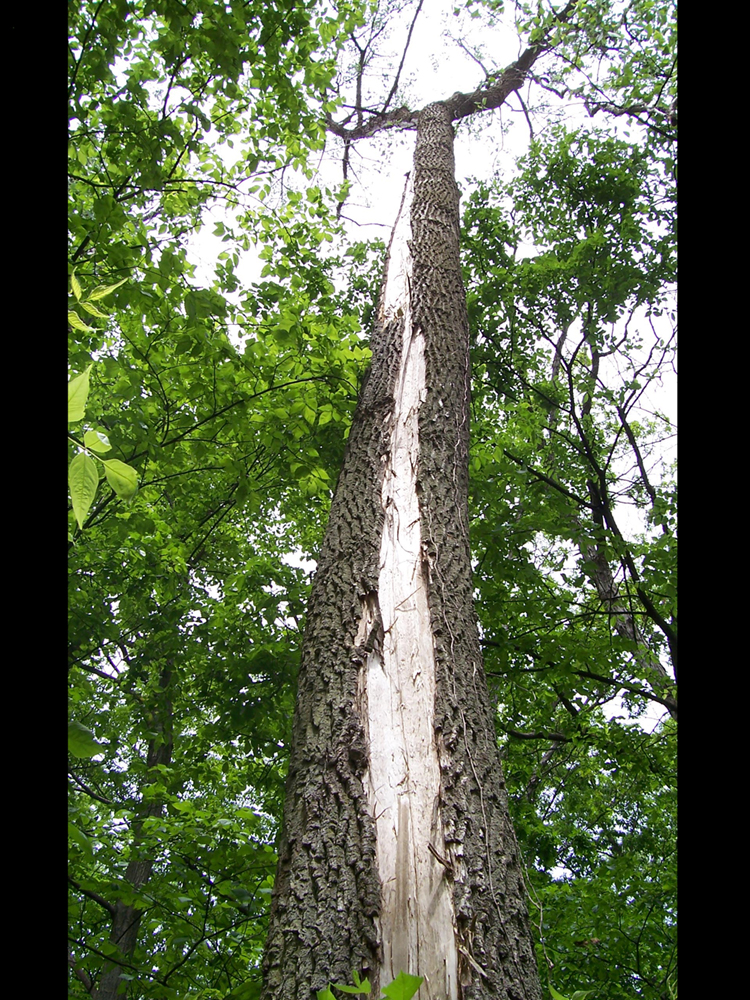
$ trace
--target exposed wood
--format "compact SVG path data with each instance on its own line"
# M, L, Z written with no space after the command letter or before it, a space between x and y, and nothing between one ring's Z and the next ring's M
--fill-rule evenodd
M413 970L426 978L422 990L425 1000L457 1000L457 963L452 896L433 844L444 846L440 812L440 769L434 732L435 664L426 586L422 566L422 544L416 479L419 457L418 410L426 397L424 335L411 321L411 234L410 215L413 186L411 177L407 183L408 193L393 235L381 309L383 322L397 315L403 318L402 350L390 416L391 436L382 488L384 519L377 593L378 613L364 605L361 641L366 643L377 621L382 633L367 657L363 672L363 698L367 713L370 763L365 783L371 815L375 818L378 873L381 884L380 926L382 946L381 983L390 982L402 970Z

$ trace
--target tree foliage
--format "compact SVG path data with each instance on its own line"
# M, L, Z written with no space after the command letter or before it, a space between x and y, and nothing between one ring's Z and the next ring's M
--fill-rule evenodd
M286 0L217 4L200 0L99 0L70 8L69 261L70 457L69 734L69 995L110 997L124 981L133 997L254 998L273 871L302 618L314 559L368 353L366 339L384 247L344 239L337 220L352 175L339 188L316 177L315 165L345 98L337 69L394 11ZM546 48L523 93L537 128L514 174L476 182L465 198L463 253L473 339L472 533L480 622L518 835L525 855L541 965L564 996L588 987L610 997L671 997L675 955L676 486L665 448L675 430L654 399L654 388L671 374L674 356L676 45L673 5L665 0L568 4L570 20L551 26L547 7L517 7L518 31L525 43L544 37ZM202 225L224 244L209 278L198 279L189 240ZM487 1L459 7L460 16L499 17L501 5ZM250 249L259 261L256 278L240 270ZM662 713L659 723L637 724L648 706ZM565 110L578 100L587 114L571 123ZM387 85L384 116L402 95Z

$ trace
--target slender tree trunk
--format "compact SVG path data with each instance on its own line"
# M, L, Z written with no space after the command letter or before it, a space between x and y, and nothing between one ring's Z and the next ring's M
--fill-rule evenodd
M98 988L93 994L94 1000L116 1000L127 995L127 987L123 988L121 973L126 970L138 942L142 909L118 899L114 904L110 940L118 949L120 961L105 965ZM172 705L169 690L172 678L172 666L169 660L161 673L159 680L160 694L154 707L151 725L159 735L149 742L147 754L147 767L149 771L159 765L167 765L171 763L173 749L172 722ZM134 823L134 833L130 859L126 869L124 883L138 892L149 881L153 868L153 858L142 857L142 826L146 818L162 815L164 802L159 798L144 798ZM161 775L157 774L157 780L161 780Z
M320 558L305 631L284 821L264 965L264 1000L308 1000L329 981L350 982L352 969L369 974L375 991L403 970L426 977L418 995L424 1000L539 999L541 994L526 912L520 857L510 820L473 606L467 507L469 410L468 318L459 262L459 197L454 178L452 112L439 102L420 112L414 169L392 241L372 344L373 360L359 400Z

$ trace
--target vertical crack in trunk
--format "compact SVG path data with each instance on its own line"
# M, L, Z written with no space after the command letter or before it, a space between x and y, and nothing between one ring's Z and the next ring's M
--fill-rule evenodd
M390 442L381 493L384 518L378 577L377 610L365 604L360 635L369 637L378 623L380 640L372 643L364 668L370 759L365 785L376 828L376 856L382 888L380 921L382 940L381 984L392 980L402 969L425 976L424 998L454 1000L457 996L456 952L452 900L445 869L436 857L445 853L439 807L440 770L434 733L435 663L426 584L422 568L422 543L417 481L419 447L418 412L426 396L424 333L412 325L411 296L410 210L414 187L410 178L403 210L394 232L382 304L382 322L399 315L403 320L400 366L395 383Z

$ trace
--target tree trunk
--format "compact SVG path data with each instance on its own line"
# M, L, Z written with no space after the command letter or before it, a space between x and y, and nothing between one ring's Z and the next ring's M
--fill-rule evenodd
M130 961L137 945L143 909L118 899L113 907L110 942L118 948L119 959L105 964L98 988L92 994L94 1000L119 1000L128 994L127 984L121 977L122 971L130 969ZM173 748L172 704L169 690L172 680L172 664L169 660L162 670L159 679L160 696L153 708L153 718L149 721L159 735L149 741L147 753L147 766L149 775L154 767L171 764ZM161 815L164 807L163 799L157 797L149 799L144 796L134 822L131 856L124 877L125 885L138 891L144 887L151 877L154 862L152 858L142 856L142 828L145 819ZM162 776L157 773L156 780L160 780Z
M402 970L426 977L418 995L425 1000L492 998L539 1000L541 994L526 911L520 857L510 820L473 606L468 527L469 345L468 318L459 262L459 197L454 178L452 113L439 102L420 112L414 170L392 239L372 344L372 363L359 400L320 558L306 624L284 822L264 965L264 1000L308 1000L330 981L351 982L353 969L370 976L374 995Z

